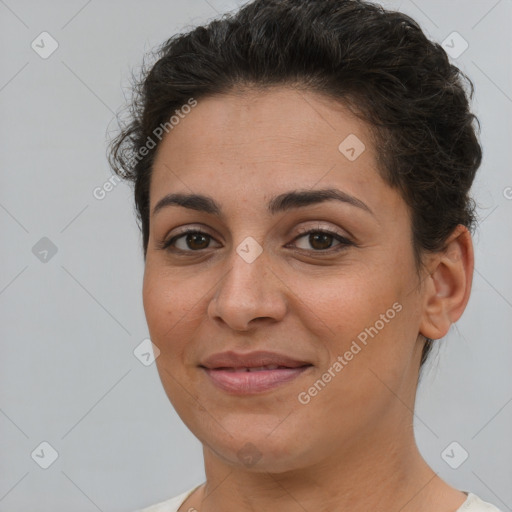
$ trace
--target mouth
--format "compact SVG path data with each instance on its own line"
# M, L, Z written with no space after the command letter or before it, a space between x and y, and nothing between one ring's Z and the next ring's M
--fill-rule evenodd
M226 352L208 357L199 367L204 371L213 385L226 392L237 395L247 395L260 393L271 390L290 382L297 378L313 366L311 363L293 359L285 355L268 352L255 352L244 354L237 354L233 352Z
M266 365L268 366L250 367L226 367L212 368L212 370L220 370L230 372L252 372L280 370L283 369L287 370L296 368L292 367L274 365ZM303 366L298 367L302 368ZM306 366L308 365L303 365Z

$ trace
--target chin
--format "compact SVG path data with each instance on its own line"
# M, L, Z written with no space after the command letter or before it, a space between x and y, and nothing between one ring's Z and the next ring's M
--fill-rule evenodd
M289 429L281 431L278 436L277 430L268 429L266 422L260 424L252 418L252 427L225 431L217 425L215 431L210 429L199 432L190 424L191 430L202 443L205 448L205 461L213 456L220 458L227 464L235 468L255 472L284 473L304 467L314 462L312 454L319 451L304 442L304 437ZM233 433L231 437L227 432ZM246 421L240 422L245 425ZM306 427L301 430L304 432Z

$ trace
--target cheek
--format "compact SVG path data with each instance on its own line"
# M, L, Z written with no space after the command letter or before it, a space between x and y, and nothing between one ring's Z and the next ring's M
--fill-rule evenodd
M327 425L335 431L356 432L364 425L372 424L377 418L387 414L396 403L395 392L403 401L408 401L408 390L403 388L403 384L408 378L415 342L414 330L406 312L406 306L390 296L388 301L380 299L369 302L368 296L354 296L350 305L346 310L338 310L341 318L336 336L331 335L327 344L329 355L328 361L320 367L317 375L304 386L301 404L310 401L307 405L301 405L309 421L317 424L319 431Z
M387 282L378 276L376 272L352 272L348 274L331 275L304 279L304 277L294 279L295 283L301 283L293 287L300 299L296 305L302 309L302 322L309 322L306 327L312 331L345 343L354 338L379 321L379 327L381 322L380 315L384 315L385 320L393 319L398 316L392 305L401 298L395 283Z
M334 378L332 387L348 401L372 400L372 387L384 387L375 375L392 387L401 380L409 365L413 356L417 334L418 314L417 305L414 301L414 294L403 292L403 282L409 281L403 276L394 275L390 272L365 271L302 281L301 289L300 314L302 326L308 331L314 333L316 339L324 345L325 353L321 363L321 372L329 370L341 378Z
M185 285L183 280L172 276L164 271L158 270L153 266L147 266L144 274L143 287L143 305L148 327L152 341L156 344L163 354L171 352L175 355L182 352L182 345L185 345L186 339L185 332L194 316L194 307L197 303L198 298L191 287Z

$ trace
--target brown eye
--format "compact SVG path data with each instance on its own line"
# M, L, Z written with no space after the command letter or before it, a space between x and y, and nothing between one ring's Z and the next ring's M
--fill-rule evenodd
M322 233L309 234L309 242L315 250L322 250L330 248L334 237L331 235Z
M330 231L319 229L314 229L305 232L294 240L296 241L301 239L305 239L306 243L309 247L305 246L301 247L297 245L300 249L311 251L311 250L319 252L328 252L329 249L333 248L333 250L343 249L353 244L351 241L336 233ZM333 242L338 242L338 243L333 246Z
M215 239L208 234L198 230L188 230L173 237L168 241L163 243L161 247L163 249L167 249L172 251L195 252L209 248L210 242Z
M185 243L189 248L197 250L207 248L209 241L209 236L201 233L190 233L185 236Z

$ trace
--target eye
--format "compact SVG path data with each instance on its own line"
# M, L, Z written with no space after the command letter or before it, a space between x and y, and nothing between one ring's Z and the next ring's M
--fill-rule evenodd
M306 239L306 243L311 247L298 247L302 250L320 252L330 252L344 249L355 244L339 233L318 227L319 228L302 230L300 235L294 239L293 243L301 239ZM196 228L187 228L179 234L160 244L160 249L168 250L178 252L198 252L209 248L210 242L215 239L207 233ZM338 242L334 247L333 242Z
M313 247L313 251L320 252L331 252L328 250L333 250L335 251L344 249L348 246L355 245L350 240L338 233L328 230L320 228L303 230L301 235L295 238L294 241L296 241L304 238L307 244ZM299 247L299 249L308 250L312 250L307 247ZM339 243L332 248L332 244L335 240Z
M182 233L177 235L162 243L160 247L162 249L167 249L171 248L184 252L197 252L201 250L207 249L211 240L214 240L212 236L195 228L189 228L182 231ZM180 247L177 242L182 245Z

